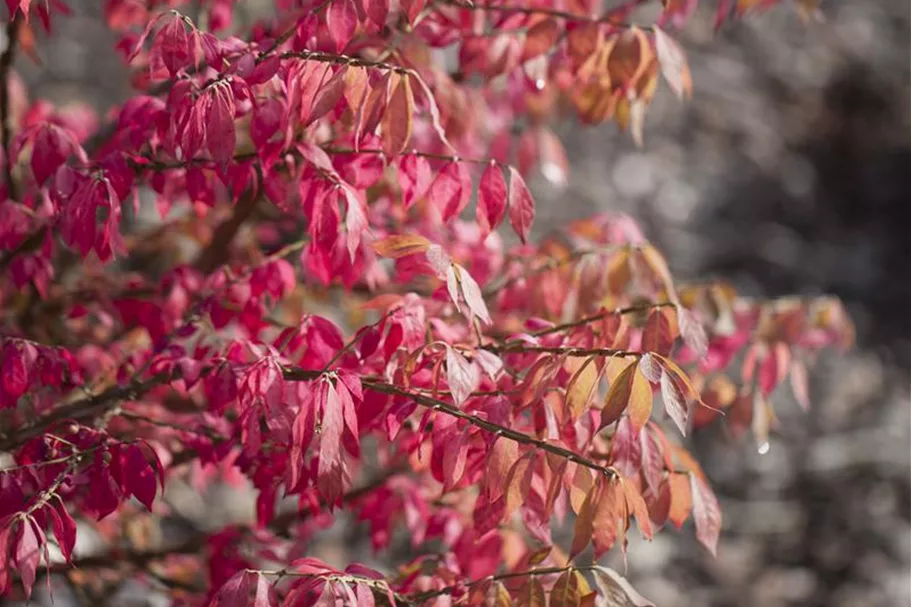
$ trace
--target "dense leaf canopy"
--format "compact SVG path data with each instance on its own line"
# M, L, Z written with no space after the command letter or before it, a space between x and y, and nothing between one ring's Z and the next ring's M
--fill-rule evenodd
M761 453L774 426L773 393L788 382L797 402L808 408L807 365L824 346L850 346L853 328L834 298L751 301L723 283L675 283L665 259L627 216L598 216L535 238L535 201L526 180L537 173L558 184L571 178L562 144L550 128L559 120L614 121L642 145L646 111L659 85L685 100L693 86L685 54L674 38L696 11L697 0L629 0L609 8L587 0L400 0L276 0L273 14L251 24L236 23L235 0L105 0L105 17L133 74L134 97L103 115L30 98L12 68L17 50L40 55L32 28L52 29L69 11L62 0L8 0L7 46L0 59L0 131L4 156L0 210L0 594L28 597L43 576L53 590L60 574L94 597L130 579L167 593L175 605L552 605L650 605L620 574L597 563L611 548L625 553L631 526L648 539L662 527L691 524L700 543L715 553L723 517L708 479L680 438L709 423L722 423L736 435L752 432ZM152 530L173 511L161 493L176 478L201 489L243 478L256 490L256 511L247 524L191 530L176 541ZM308 555L315 517L322 519L347 510L381 554L404 532L410 538L412 559L379 572L356 563L340 569ZM716 23L776 5L776 0L717 0ZM73 549L84 532L100 545L98 554ZM556 540L554 530L569 526L572 544Z

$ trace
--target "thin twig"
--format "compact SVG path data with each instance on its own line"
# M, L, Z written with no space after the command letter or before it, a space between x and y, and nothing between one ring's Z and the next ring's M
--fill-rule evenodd
M18 39L18 32L21 20L18 12L8 23L6 29L7 46L0 57L0 144L3 150L4 158L4 174L8 199L17 200L17 189L13 177L13 165L10 153L10 146L12 138L12 129L10 107L10 87L9 76L15 57Z

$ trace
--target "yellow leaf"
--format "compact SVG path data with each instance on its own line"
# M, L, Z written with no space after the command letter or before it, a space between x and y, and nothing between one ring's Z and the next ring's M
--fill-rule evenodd
M571 379L567 389L567 405L572 414L574 419L579 417L584 411L588 405L601 374L601 370L596 357L589 357L575 373Z

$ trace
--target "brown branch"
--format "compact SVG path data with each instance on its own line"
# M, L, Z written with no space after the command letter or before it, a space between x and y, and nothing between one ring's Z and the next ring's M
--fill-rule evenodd
M258 194L255 188L251 188L236 204L231 216L220 224L216 229L212 239L207 247L202 250L194 263L194 267L201 272L208 274L219 268L228 256L228 250L233 239L243 223L252 215L256 207L258 199Z
M495 435L548 452L611 477L618 476L614 468L595 463L567 449L529 435L489 421L472 414L467 413L446 402L426 396L413 393L388 383L372 380L362 380L363 387L374 391L407 398L421 406L435 410L465 421L472 425Z
M8 268L8 267L17 256L34 251L40 246L47 233L48 227L43 226L21 241L18 246L4 253L0 260L0 274Z
M549 353L577 357L597 356L636 357L644 356L644 352L607 348L588 348L569 346L547 346L527 344L520 341L515 341L504 344L489 344L481 347L484 349L496 353Z
M541 336L551 334L578 327L615 315L622 315L631 314L667 307L675 306L674 302L655 302L657 303L638 304L612 310L606 310L602 312L573 321L538 330L530 333L530 335L537 336Z
M12 129L10 109L10 85L9 81L10 71L15 58L19 28L21 20L18 14L12 16L6 28L7 45L0 58L0 144L3 150L4 160L5 181L7 186L7 198L14 200L18 198L16 185L13 178L13 165L10 153L10 147L12 136Z
M101 414L122 400L134 400L156 387L165 383L171 379L171 375L162 373L142 382L133 382L127 385L113 386L96 395L80 399L54 408L43 416L27 424L11 429L11 433L0 435L0 452L8 452L21 446L31 439L40 435L53 425L66 419L81 421Z
M479 579L455 586L450 586L439 589L406 595L403 596L410 604L419 604L431 599L451 594L458 588L472 587L487 581L500 581L522 577L530 577L546 575L555 575L575 570L584 571L589 571L594 570L595 566L584 566L569 565L562 567L547 567L515 572L494 575Z
M651 26L638 26L634 24L614 20L612 14L618 9L614 8L600 17L595 17L577 14L559 10L540 7L532 7L508 5L500 5L488 3L474 3L469 0L462 2L454 0L444 0L446 4L458 8L468 10L497 12L507 14L543 15L578 23L599 23L608 24L618 28L626 28L639 27L645 30L650 30ZM650 0L633 0L633 4L643 4Z

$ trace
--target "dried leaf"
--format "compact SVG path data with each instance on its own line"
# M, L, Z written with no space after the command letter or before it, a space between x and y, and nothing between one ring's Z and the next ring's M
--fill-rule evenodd
M631 585L628 580L611 568L600 566L595 566L593 571L594 577L602 603L602 607L655 607L655 605L636 591Z
M656 51L662 74L675 94L680 99L690 98L692 94L692 79L686 55L679 44L658 27L654 25L653 29L655 40Z

